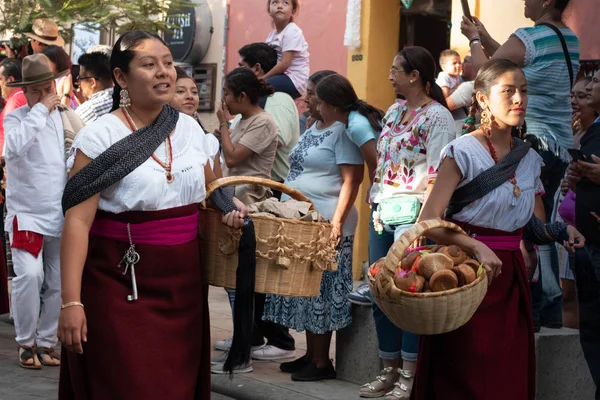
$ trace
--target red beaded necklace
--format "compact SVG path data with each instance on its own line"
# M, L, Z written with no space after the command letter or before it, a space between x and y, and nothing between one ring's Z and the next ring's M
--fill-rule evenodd
M166 162L161 161L160 159L153 154L152 155L153 160L157 162L165 170L165 174L167 183L172 183L174 180L174 176L172 173L172 162L173 158L171 140L169 134L166 139L165 143L167 158ZM134 132L138 130L127 108L128 107L123 107L124 114L126 118L132 132Z
M488 145L491 157L497 165L499 161L496 150L490 138L492 132L484 132L484 136ZM513 193L515 197L519 197L521 194L521 190L517 183L516 175L516 170L508 181L513 184ZM511 151L514 146L514 140L511 136L510 147Z

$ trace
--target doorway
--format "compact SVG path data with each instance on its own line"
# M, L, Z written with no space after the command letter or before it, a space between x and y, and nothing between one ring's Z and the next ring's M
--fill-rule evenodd
M440 71L439 58L441 52L449 48L450 44L451 15L452 5L452 0L427 0L425 1L415 1L409 9L402 8L400 18L400 27L399 50L407 46L420 46L426 48L432 55L436 61L438 71Z

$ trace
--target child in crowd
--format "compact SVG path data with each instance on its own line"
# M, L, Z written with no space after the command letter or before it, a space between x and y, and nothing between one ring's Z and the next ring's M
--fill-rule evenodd
M287 93L294 99L300 98L305 91L309 75L309 60L308 45L300 28L292 21L299 8L298 0L268 0L268 10L276 29L271 32L266 39L266 43L274 47L278 55L278 64L262 78L274 86L275 90Z
M461 74L462 72L461 56L455 50L448 49L441 52L439 62L442 70L439 74L436 82L442 89L445 98L449 97L463 81Z

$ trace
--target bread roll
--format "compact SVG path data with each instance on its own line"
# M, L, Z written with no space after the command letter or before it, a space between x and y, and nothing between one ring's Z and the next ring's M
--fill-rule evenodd
M398 276L394 280L397 288L403 291L414 293L422 291L424 286L425 280L422 276L420 276L415 273L408 273L402 277Z
M413 265L416 260L420 255L420 253L418 252L413 252L406 254L404 258L401 261L401 268L406 271L410 271Z
M453 289L458 287L458 279L456 275L452 270L448 269L443 269L435 272L431 278L429 283L433 292L438 292Z
M457 246L453 245L445 247L441 248L443 249L438 250L438 253L444 254L451 258L454 264L454 265L458 265L462 263L468 258L466 253L461 249Z
M439 253L432 254L427 254L423 255L419 261L418 265L418 269L419 275L423 276L426 279L430 279L432 275L436 272L440 270L453 268L454 264L451 258L443 254Z
M479 261L472 259L469 258L462 263L463 264L467 265L472 268L476 275L477 275L477 273L481 264Z
M471 266L463 263L453 268L453 272L457 275L458 281L458 286L460 287L471 283L476 280L476 274Z

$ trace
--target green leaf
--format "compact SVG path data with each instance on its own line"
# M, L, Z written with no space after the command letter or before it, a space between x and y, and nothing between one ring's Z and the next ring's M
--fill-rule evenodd
M480 265L477 272L477 278L478 278L482 275L484 271L483 264L480 264Z

